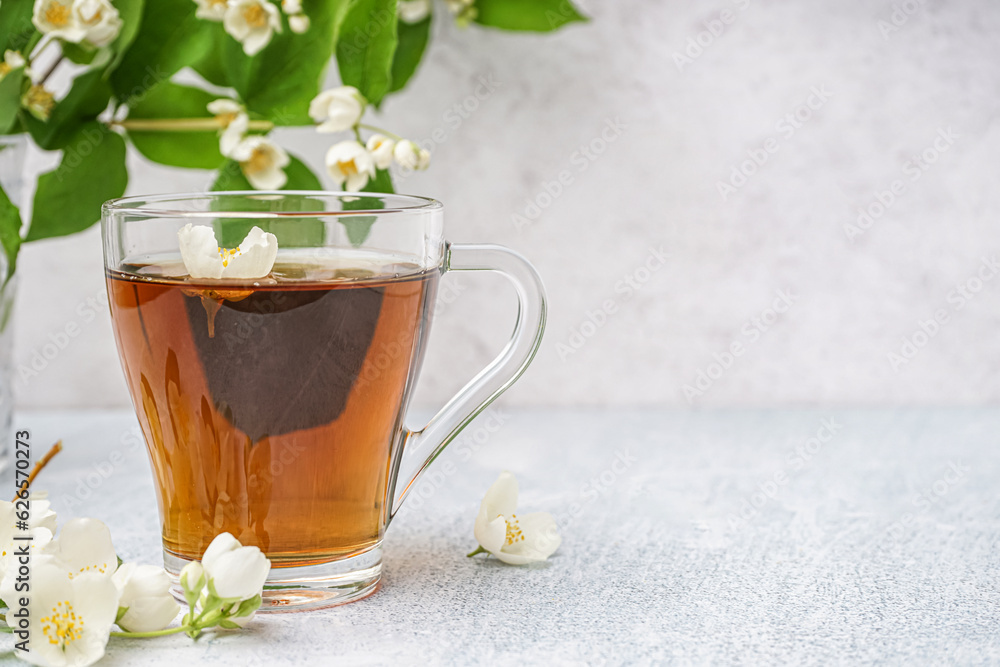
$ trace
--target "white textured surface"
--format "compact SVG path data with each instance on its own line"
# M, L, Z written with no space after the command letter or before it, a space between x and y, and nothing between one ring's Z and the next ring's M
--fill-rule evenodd
M446 141L436 147L433 168L402 183L399 189L443 199L452 240L509 243L536 262L548 285L552 304L549 334L536 364L507 399L511 404L688 405L682 389L736 341L747 351L692 404L704 406L806 404L993 403L1000 399L1000 281L992 281L959 311L948 297L957 284L975 276L983 256L1000 252L998 175L1000 88L1000 6L993 0L910 0L917 10L885 39L879 27L903 0L848 0L832 3L761 0L580 2L595 20L546 38L457 29L440 21L433 50L408 91L386 105L384 125L420 139L443 127ZM98 235L94 233L29 248L24 254L18 357L23 363L67 322L78 322L83 330L40 376L20 385L24 406L124 405L127 401L105 315L88 322L86 300L102 291ZM423 403L437 405L490 358L509 329L510 308L497 306L494 284L471 281L439 320L425 372ZM204 187L210 176L167 170L135 161L131 192L176 191ZM895 371L886 356L942 308L951 319L909 364ZM843 230L897 178L907 187L883 217L852 243ZM725 203L716 184L773 137L779 150ZM556 349L607 299L618 299L620 310L565 362ZM662 247L671 257L631 300L615 292L615 283L644 263L649 247ZM566 169L574 179L534 223L518 231L510 220ZM673 58L727 7L735 21L681 72ZM582 174L572 155L616 117L629 126ZM939 129L951 127L959 137L915 183L903 170L906 160L933 145ZM790 290L798 300L756 341L742 331L771 304L777 290ZM503 83L454 129L448 108L474 92L482 75ZM815 86L832 94L790 138L776 124L806 101ZM288 145L318 166L328 140L299 130L286 135Z
M505 425L487 438L480 419L435 465L418 489L427 499L398 516L387 536L385 586L367 601L312 614L261 617L238 636L115 642L105 664L396 665L905 664L909 665L996 664L1000 659L1000 494L996 482L1000 473L1000 411L954 409L926 411L761 412L517 411L499 414ZM67 448L37 485L50 491L63 520L73 513L105 519L123 558L155 563L159 552L158 520L144 452L123 449L124 461L88 495L86 486L135 422L129 412L19 415L18 428L32 428L36 450L61 437ZM523 509L551 511L559 518L565 542L548 564L524 569L463 557L473 547L472 526L481 495L503 467L519 476ZM448 477L440 472L450 460L458 472Z

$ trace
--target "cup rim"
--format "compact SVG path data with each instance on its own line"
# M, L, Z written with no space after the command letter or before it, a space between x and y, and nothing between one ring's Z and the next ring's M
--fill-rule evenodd
M320 190L245 190L239 191L194 192L152 195L136 195L109 200L102 205L102 216L117 215L126 215L151 218L216 218L223 214L226 218L257 219L371 215L407 213L423 213L443 209L443 204L439 201L424 196L390 193L332 191ZM377 197L399 201L401 205L391 207L340 211L229 211L187 210L180 208L170 208L163 205L175 202L208 199L223 196L285 197L290 196L309 196L321 199L353 197Z

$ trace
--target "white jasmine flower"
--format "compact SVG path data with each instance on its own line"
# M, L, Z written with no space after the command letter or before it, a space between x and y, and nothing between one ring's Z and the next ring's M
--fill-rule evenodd
M227 98L222 98L213 101L207 105L208 112L213 113L223 128L220 137L220 152L227 157L231 157L234 150L243 139L249 126L249 118L242 105L235 101Z
M8 567L16 558L20 549L27 545L30 550L39 550L48 544L56 530L56 513L52 511L48 500L32 495L29 499L29 517L27 521L28 529L24 531L17 528L17 516L18 506L14 503L0 500L0 582L2 582ZM30 542L25 540L15 540L15 537L30 535L32 538Z
M78 14L74 9L74 0L35 0L32 19L34 25L41 33L73 43L80 43L87 34L87 27L82 25Z
M178 232L179 247L183 263L192 279L254 279L266 277L271 271L278 251L277 238L272 234L263 232L259 227L254 227L237 249L228 249L219 247L213 228L206 226L195 226L188 224Z
M262 50L270 41L274 33L283 31L279 11L276 6L266 0L231 0L225 12L223 21L225 30L242 44L246 55L253 56Z
M302 9L301 0L282 0L282 9L286 14L293 15L302 13Z
M32 562L31 583L27 620L30 643L29 651L15 651L16 656L32 664L50 667L86 667L100 660L103 656L118 609L119 591L109 576L88 572L67 579L67 571L53 559L40 559ZM19 609L16 602L23 594L16 591L14 578L8 578L0 588L0 596L14 604L14 613Z
M474 534L481 547L505 563L519 565L546 560L559 547L561 540L553 517L547 513L535 513L520 516L516 515L518 488L516 480L511 473L504 471L486 493L475 523Z
M446 4L451 12L456 14L460 14L475 3L475 0L445 0Z
M287 177L283 170L290 162L289 156L282 148L263 136L256 135L247 137L238 143L232 150L229 157L239 162L243 172L249 182L255 189L272 190L279 189L284 186L287 181Z
M32 84L23 95L21 101L22 106L38 119L44 121L48 119L55 104L55 99L53 93L40 84Z
M367 141L366 147L371 154L378 169L386 169L391 165L393 158L393 153L395 146L395 141L381 134L373 134Z
M310 26L310 18L304 14L296 14L289 16L289 24L292 31L297 34L302 34L308 31Z
M315 122L320 123L316 130L323 133L340 132L354 127L360 120L365 108L366 100L354 86L341 86L320 93L310 103L309 114Z
M120 613L125 608L124 614L116 621L120 627L131 632L149 632L164 629L177 615L180 608L170 591L171 583L169 576L162 568L149 565L138 565L134 563L125 563L120 566L111 578L121 595L118 604Z
M101 520L90 518L75 518L67 522L52 541L40 550L40 555L50 556L68 572L68 577L72 579L86 573L99 574L110 578L117 568L117 557L112 543L109 529Z
M334 145L327 152L325 161L329 174L336 183L343 186L346 182L346 191L358 191L365 187L370 179L374 178L376 174L374 159L365 147L353 140L347 140Z
M406 169L422 170L429 166L430 158L430 152L426 149L422 149L414 142L410 140L404 140L397 143L394 149L394 156L397 162Z
M455 15L456 23L460 26L465 27L478 16L478 11L475 6L475 0L446 0L446 4L451 12Z
M270 562L257 547L243 546L229 533L222 533L212 541L202 558L202 563L209 587L218 597L225 599L249 600L261 594L263 586L270 570Z
M0 81L7 74L14 70L26 66L26 60L20 52L8 49L4 53L4 57L3 62L0 62Z
M399 18L403 21L410 24L417 23L425 19L431 13L431 0L399 0L397 5Z
M85 31L84 40L97 47L103 47L113 42L118 35L123 24L118 11L108 0L74 0L73 9L80 25Z
M197 4L196 17L201 19L218 22L223 22L228 5L228 0L194 0Z
M200 561L190 561L181 571L179 577L179 582L184 590L192 592L196 594L200 592L205 585L205 579L204 568Z

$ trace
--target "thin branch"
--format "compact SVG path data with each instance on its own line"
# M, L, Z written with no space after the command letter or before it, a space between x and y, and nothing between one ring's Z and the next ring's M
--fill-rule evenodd
M50 462L52 458L62 450L62 441L60 440L52 446L48 452L38 461L35 464L27 479L20 489L27 490L37 476L46 466ZM16 495L11 502L17 501L20 496Z
M223 127L222 122L215 118L158 118L154 119L128 119L112 122L111 126L133 131L174 132L215 131ZM249 122L248 129L253 130L269 131L275 127L271 121L261 120L254 120Z
M392 139L396 141L401 141L404 139L398 135L379 127L363 123L359 123L358 127L382 134L387 136Z
M64 59L64 56L60 54L60 55L37 81L36 85L42 86L61 63Z

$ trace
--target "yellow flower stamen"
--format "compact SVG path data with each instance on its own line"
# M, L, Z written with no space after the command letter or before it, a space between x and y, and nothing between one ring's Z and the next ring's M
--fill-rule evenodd
M243 10L243 15L245 20L250 27L257 28L261 28L266 27L268 22L266 11L259 5L252 5Z
M43 633L50 644L55 645L64 650L68 644L81 638L83 634L84 620L75 614L72 604L68 600L60 602L52 608L52 613L40 619Z
M53 94L40 85L32 85L25 95L22 101L24 106L36 112L43 117L47 119L55 105L55 100Z
M358 174L358 169L356 164L353 159L348 161L338 161L337 166L344 175L349 177Z
M69 572L69 578L72 579L78 574L80 574L91 571L96 571L102 574L106 574L107 570L106 565L94 566L96 565L90 565L80 568L79 572L75 573Z
M216 114L215 118L220 124L223 128L227 128L238 116L238 114L234 112L225 112L225 113Z
M64 27L69 23L71 14L71 9L70 5L57 2L50 2L44 12L44 17L46 22L55 27Z
M504 546L510 546L519 541L523 542L525 539L515 515L512 515L511 520L507 520L506 541Z
M234 257L243 254L239 248L235 248L231 249L219 247L218 251L220 255L223 260L223 266L227 268L229 261Z
M269 166L271 162L268 151L262 148L255 148L250 157L244 164L248 171L255 172L266 170Z

